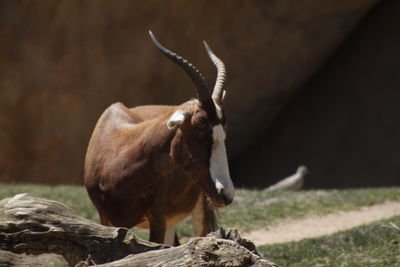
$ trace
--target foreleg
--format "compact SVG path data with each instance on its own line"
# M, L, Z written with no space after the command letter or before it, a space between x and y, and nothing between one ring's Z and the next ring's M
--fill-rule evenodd
M166 219L165 215L166 209L165 204L166 206L166 200L167 192L166 183L165 179L161 179L163 180L158 181L154 188L154 203L152 209L151 209L148 217L150 228L150 241L158 243L164 243L164 239L166 232Z
M214 209L207 199L207 197L202 193L201 193L197 202L192 212L192 225L196 236L205 236L209 233L216 230L217 227L215 214Z

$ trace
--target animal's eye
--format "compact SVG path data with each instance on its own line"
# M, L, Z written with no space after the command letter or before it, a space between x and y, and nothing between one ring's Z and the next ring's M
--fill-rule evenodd
M203 120L199 120L196 124L196 128L201 131L205 131L208 130L209 126L209 125L206 119L201 119Z
M197 129L202 130L208 129L209 123L208 119L206 114L202 113L199 112L194 115L192 121L193 124Z
M199 117L197 120L196 124L201 127L207 126L207 118L203 117Z

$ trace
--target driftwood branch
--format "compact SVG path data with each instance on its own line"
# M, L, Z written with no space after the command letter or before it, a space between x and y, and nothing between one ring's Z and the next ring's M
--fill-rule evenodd
M203 238L193 238L187 244L177 247L171 247L150 242L138 238L129 229L103 226L83 218L61 203L55 201L34 197L27 194L21 194L0 201L0 250L7 250L0 253L0 262L24 263L24 257L16 254L25 253L29 254L54 253L61 255L67 260L70 265L87 266L91 264L96 264L102 266L201 266L276 266L271 262L259 256L253 243L240 237L236 230L226 230L222 229Z
M304 184L304 180L306 175L308 172L307 168L305 166L301 166L297 169L296 173L279 181L275 184L270 186L266 189L265 190L270 192L275 191L298 191L302 189Z

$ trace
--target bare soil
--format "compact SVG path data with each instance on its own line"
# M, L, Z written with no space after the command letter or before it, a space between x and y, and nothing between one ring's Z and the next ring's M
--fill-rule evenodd
M297 220L285 220L267 228L247 232L242 234L243 237L252 240L257 246L270 244L283 243L293 241L298 241L304 239L318 237L331 234L340 231L345 230L382 219L385 219L396 215L400 215L400 202L385 202L385 203L359 209L359 210L343 212L337 212L322 216L315 216Z

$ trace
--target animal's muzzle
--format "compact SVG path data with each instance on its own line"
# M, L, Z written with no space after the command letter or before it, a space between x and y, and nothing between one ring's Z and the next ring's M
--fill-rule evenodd
M228 196L225 191L224 189L221 189L219 193L219 197L221 200L221 204L223 203L224 206L226 206L232 203L233 202L233 198Z
M228 197L224 194L222 195L221 196L225 205L228 205L232 203L233 202L233 198L230 198Z

